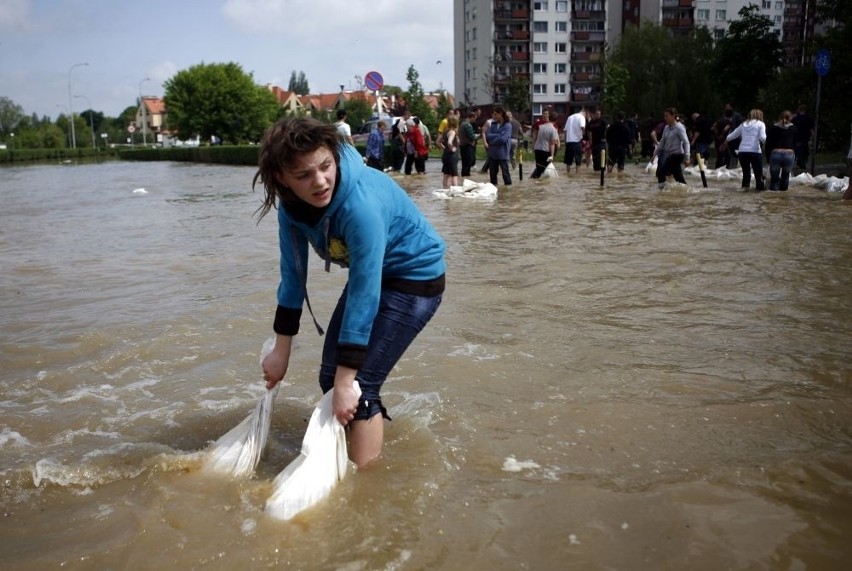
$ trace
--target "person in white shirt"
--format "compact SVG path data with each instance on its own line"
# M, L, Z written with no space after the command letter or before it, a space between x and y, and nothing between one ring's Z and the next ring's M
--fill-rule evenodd
M739 161L742 169L742 189L749 189L752 169L754 171L756 191L760 192L765 190L765 184L763 174L763 165L761 144L765 143L767 134L762 111L758 109L752 109L749 113L746 120L738 126L726 137L725 144L736 139L740 139L738 150Z
M579 172L579 166L582 160L583 151L582 146L582 141L585 135L586 122L587 120L585 108L581 108L579 111L569 116L565 124L565 152L564 161L567 167L567 173L570 174L570 168L573 161L575 167L575 173Z
M536 166L530 178L536 179L541 177L559 147L559 136L556 127L550 122L549 113L545 111L538 127L534 145L534 153Z
M351 135L351 129L349 125L346 121L347 114L344 109L339 109L336 114L338 121L334 125L342 138L345 142L353 146L354 146L354 141Z

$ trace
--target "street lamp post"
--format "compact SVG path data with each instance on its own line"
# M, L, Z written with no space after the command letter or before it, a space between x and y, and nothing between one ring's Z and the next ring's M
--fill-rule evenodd
M80 98L85 99L89 107L90 122L90 126L92 134L92 141L93 149L96 149L95 137L94 130L93 115L93 111L90 100L86 96L80 95L75 95L74 98Z
M71 80L72 80L72 72L74 68L82 66L89 66L87 62L79 63L74 64L69 68L68 75L68 92L69 108L71 124L71 128L72 148L76 149L76 137L74 123Z
M145 103L142 94L141 89L143 82L150 81L150 77L146 77L139 82L139 97L140 103L142 107L143 119L143 142L144 146L147 146L147 112Z

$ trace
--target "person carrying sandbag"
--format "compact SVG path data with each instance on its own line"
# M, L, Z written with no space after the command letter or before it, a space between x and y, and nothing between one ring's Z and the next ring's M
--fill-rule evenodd
M260 181L266 193L258 213L260 219L275 207L278 212L280 260L280 280L273 328L276 334L275 348L261 362L267 389L275 386L287 373L294 334L298 334L303 302L311 312L307 290L308 244L324 259L327 272L332 262L348 269L348 281L333 313L324 344L319 380L323 394L333 388L332 410L335 418L349 429L349 457L360 469L377 458L383 446L383 418L389 418L381 399L382 384L399 359L440 306L445 285L444 242L401 187L383 172L366 167L358 151L338 138L335 128L311 118L287 117L269 128L261 144L258 169L252 187Z

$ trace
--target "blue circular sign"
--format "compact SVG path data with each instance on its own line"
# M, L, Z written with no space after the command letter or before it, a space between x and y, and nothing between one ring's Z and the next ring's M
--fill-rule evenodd
M824 76L828 74L831 66L831 59L829 49L820 49L817 53L815 58L814 65L816 71L819 76Z
M378 91L382 89L383 85L383 79L380 73L375 71L371 71L366 74L365 80L365 86L369 89L374 91Z

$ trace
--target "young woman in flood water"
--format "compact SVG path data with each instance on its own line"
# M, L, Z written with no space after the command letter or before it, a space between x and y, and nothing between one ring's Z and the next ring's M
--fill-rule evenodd
M275 207L279 214L280 282L277 295L278 303L273 325L276 336L275 348L261 363L267 388L273 388L287 373L293 337L298 333L303 301L311 311L307 292L308 244L324 259L327 272L332 262L348 268L348 280L331 318L323 349L319 380L323 394L334 387L333 408L335 417L349 429L350 458L361 468L379 456L383 445L383 417L389 418L380 398L381 385L409 345L435 313L441 301L445 283L444 242L408 196L388 175L365 166L359 152L339 139L335 127L310 118L284 118L266 132L260 149L259 168L252 185L260 181L265 189L264 203L258 211L260 219ZM362 392L359 399L352 383L357 379Z

